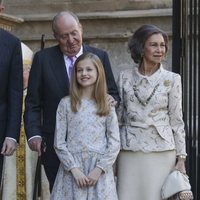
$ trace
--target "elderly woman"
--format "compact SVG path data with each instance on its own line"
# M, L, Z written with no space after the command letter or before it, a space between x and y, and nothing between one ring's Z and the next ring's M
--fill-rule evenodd
M133 61L137 64L137 67L127 70L121 72L119 78L118 85L121 98L121 102L118 109L118 114L121 132L121 150L118 161L118 192L120 200L161 200L160 191L165 179L173 168L176 168L185 174L185 161L186 155L184 123L182 119L182 100L181 79L180 75L166 70L163 67L162 62L168 50L168 37L164 32L155 26L151 25L142 25L133 35L129 41L129 47Z

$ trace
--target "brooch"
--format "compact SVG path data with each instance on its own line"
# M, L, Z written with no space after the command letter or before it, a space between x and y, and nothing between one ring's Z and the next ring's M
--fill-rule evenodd
M164 86L167 87L170 85L170 80L164 80Z

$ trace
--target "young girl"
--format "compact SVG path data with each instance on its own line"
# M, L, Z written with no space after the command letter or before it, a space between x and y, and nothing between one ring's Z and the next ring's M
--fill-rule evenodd
M55 150L61 162L54 185L51 197L52 200L118 200L117 196L112 166L119 152L120 146L118 123L115 108L109 106L106 99L107 95L107 90L104 70L100 59L95 55L91 53L83 54L76 60L72 77L70 97L66 97L61 100L58 106L56 120L56 125L54 142Z

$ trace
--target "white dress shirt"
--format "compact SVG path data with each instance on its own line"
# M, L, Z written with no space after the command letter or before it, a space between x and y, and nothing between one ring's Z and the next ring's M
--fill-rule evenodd
M71 65L71 61L69 57L67 55L63 54L64 59L66 68L66 70L69 78L69 66ZM81 45L81 48L79 52L77 52L79 53L74 56L76 59L81 55L83 54L83 48Z

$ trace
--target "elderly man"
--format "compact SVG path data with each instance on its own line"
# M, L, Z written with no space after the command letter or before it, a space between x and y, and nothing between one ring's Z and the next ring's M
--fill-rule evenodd
M120 100L107 53L99 49L86 45L82 43L82 36L83 34L82 27L77 16L73 13L68 11L59 13L54 18L52 24L53 33L58 43L58 45L43 50L36 53L34 57L31 69L27 95L25 103L25 128L30 148L35 151L41 154L41 146L42 138L45 138L46 144L46 151L42 153L42 159L44 166L50 185L50 190L52 189L59 165L59 161L53 147L56 112L58 104L61 98L69 94L70 72L70 68L76 58L84 52L91 52L99 56L104 66L108 88L108 102L114 106Z

